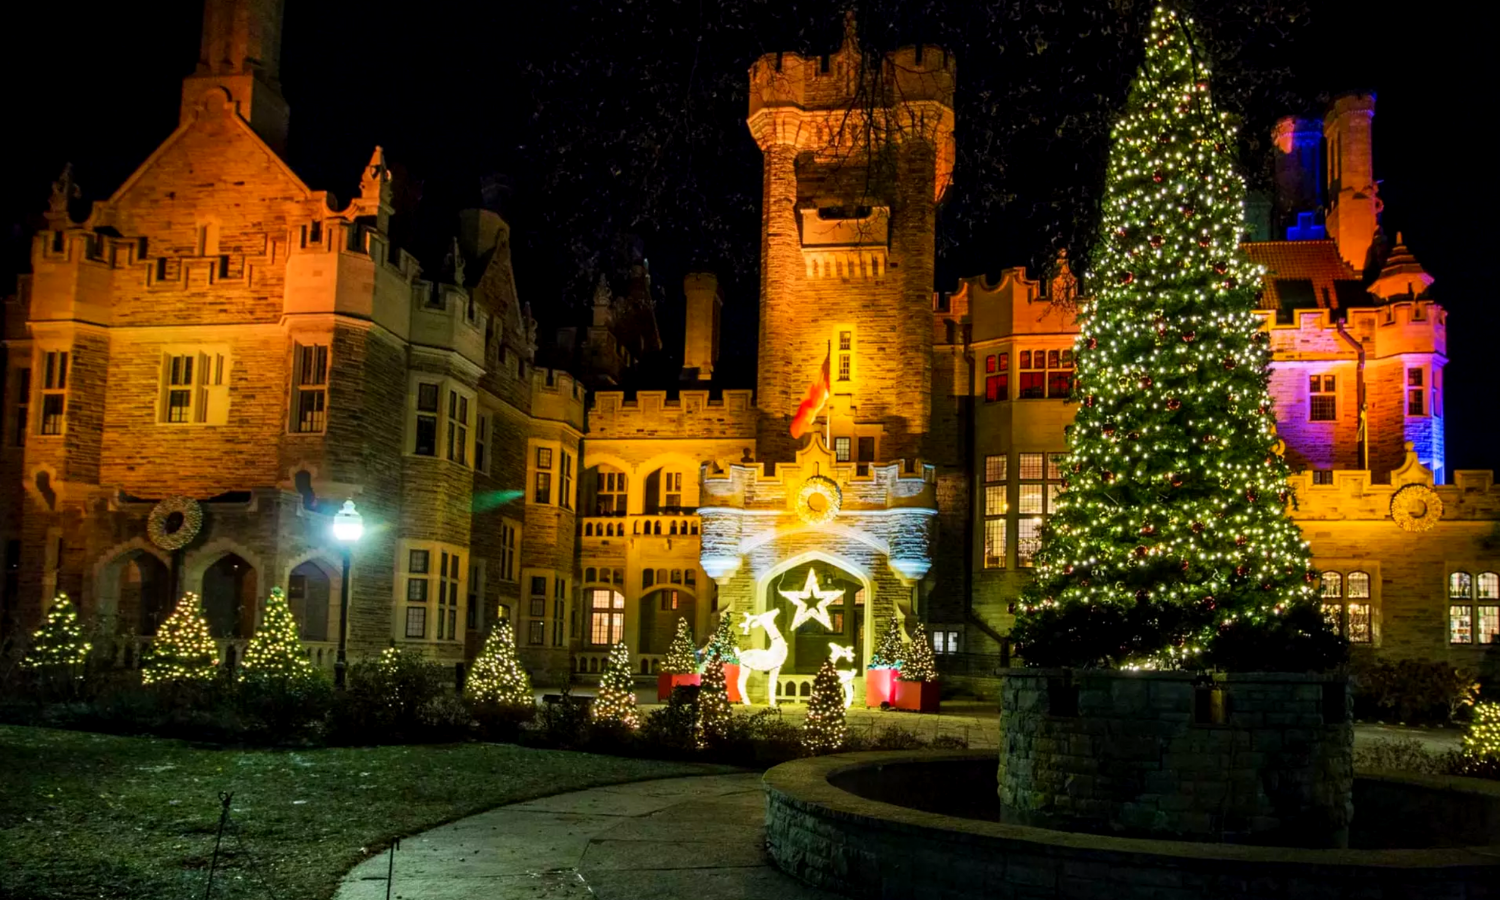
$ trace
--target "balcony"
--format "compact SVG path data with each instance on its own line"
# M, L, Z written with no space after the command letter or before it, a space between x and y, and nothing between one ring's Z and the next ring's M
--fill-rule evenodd
M582 536L586 539L602 539L605 544L611 539L658 537L698 537L700 530L700 521L697 513L665 513L659 514L593 516L584 518Z

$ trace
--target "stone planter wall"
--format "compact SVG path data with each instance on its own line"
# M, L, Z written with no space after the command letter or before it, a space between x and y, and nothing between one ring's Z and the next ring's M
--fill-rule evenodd
M1305 847L1345 847L1352 814L1352 723L1348 683L1341 677L1270 673L1227 675L1207 683L1194 674L1032 669L1007 674L1003 682L998 788L1003 822L1067 830Z

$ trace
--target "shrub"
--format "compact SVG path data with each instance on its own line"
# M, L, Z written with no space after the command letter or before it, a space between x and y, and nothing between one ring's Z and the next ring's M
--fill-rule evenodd
M890 725L881 729L875 736L871 742L871 750L897 750L924 749L929 743L914 733L895 725Z
M470 722L468 711L455 695L446 668L417 654L391 648L373 660L359 660L349 668L347 689L336 698L331 722L334 737L339 742L372 744L414 742L439 742L462 737Z
M665 749L687 751L695 748L695 727L698 711L698 688L694 686L679 686L673 690L666 705L651 712L646 718L641 729L641 738L649 744Z
M1356 772L1394 771L1428 775L1444 775L1457 774L1462 765L1462 760L1455 751L1435 752L1429 749L1420 741L1414 738L1387 739L1383 738L1355 748L1353 762Z
M1478 693L1478 686L1472 673L1441 662L1402 660L1393 663L1385 660L1359 659L1351 668L1356 717L1368 719L1388 719L1411 724L1445 724L1452 721L1467 707L1474 703Z
M271 743L298 742L317 737L324 727L334 701L334 693L332 683L319 672L299 677L263 677L253 674L235 686L235 699L250 728L247 738L256 742Z
M550 746L564 748L577 747L588 739L591 720L590 703L586 698L574 697L571 692L572 676L571 671L561 689L559 697L547 700L541 709L539 719L541 740Z
M968 743L967 739L954 735L937 735L931 742L932 749L937 750L963 750L968 749Z

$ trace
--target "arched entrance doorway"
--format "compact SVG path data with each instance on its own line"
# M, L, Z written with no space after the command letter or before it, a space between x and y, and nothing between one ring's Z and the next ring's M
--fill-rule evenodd
M127 635L153 636L159 626L172 612L174 603L170 595L170 572L166 564L149 552L138 549L129 551L115 558L101 570L98 586L96 609L105 633Z
M820 557L789 566L766 580L760 608L781 610L776 622L787 644L787 656L781 671L785 675L814 675L828 656L831 642L854 649L854 663L840 663L840 667L862 669L864 665L863 651L868 601L863 579L842 567Z
M329 637L330 605L332 594L332 580L327 572L318 564L309 560L292 569L288 579L287 599L294 619L297 623L300 638L305 641L327 641Z
M221 639L244 638L251 636L254 626L255 598L257 594L257 577L254 569L240 556L231 553L222 557L204 571L202 586L202 599L211 636Z

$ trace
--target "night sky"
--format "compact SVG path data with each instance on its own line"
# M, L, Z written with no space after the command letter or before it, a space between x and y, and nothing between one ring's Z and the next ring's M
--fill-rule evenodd
M497 175L509 187L502 207L515 232L519 289L545 327L572 316L584 284L621 258L599 233L633 232L655 275L662 335L669 350L680 354L681 274L696 265L716 268L727 287L726 335L754 333L759 182L758 154L744 127L743 75L757 54L781 49L826 52L837 47L840 4L823 0L705 4L658 0L545 4L525 22L505 3L470 8L439 2L381 7L288 0L281 76L292 114L288 161L310 185L348 199L375 144L422 189L409 248L435 271L437 250L457 208L478 203L480 176ZM1490 143L1482 138L1482 108L1494 74L1483 30L1456 3L1404 7L1395 19L1354 0L1307 0L1314 14L1297 20L1282 43L1251 35L1245 66L1287 66L1274 97L1305 97L1298 112L1317 114L1318 96L1356 88L1378 92L1374 150L1388 236L1399 232L1436 281L1434 293L1450 312L1447 421L1449 469L1500 469L1499 380L1484 359L1500 331L1500 310L1480 263L1493 253L1488 226ZM1090 206L1068 198L1097 195L1102 176L1101 142L1081 139L1076 156L1052 142L1069 133L1048 119L1047 105L1115 109L1136 59L1099 42L1101 10L1150 11L1138 3L963 4L872 0L861 4L861 34L889 43L968 43L958 53L960 193L941 214L939 288L950 289L958 276L1045 262L1061 244L1078 253ZM180 78L192 71L198 52L202 0L158 0L147 17L139 4L89 4L7 23L0 45L7 165L0 192L7 270L25 257L20 235L45 207L50 183L69 160L89 200L105 198L177 125ZM752 345L725 344L726 369L753 385ZM1246 138L1262 135L1272 92L1246 113ZM993 89L1035 80L1043 87L1022 107L1027 91ZM996 95L992 120L965 114ZM1288 0L1266 0L1266 7L1297 8ZM1028 115L1034 128L1007 122ZM1007 148L987 157L986 142Z

